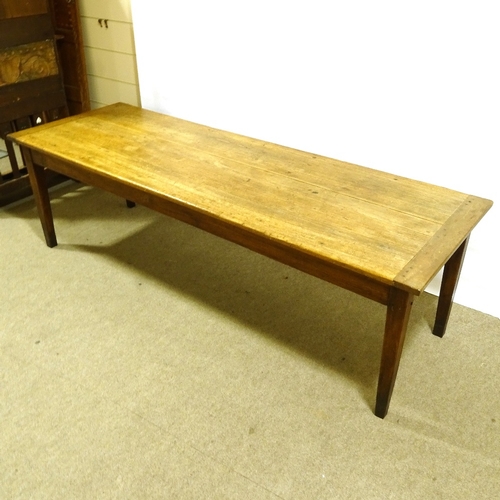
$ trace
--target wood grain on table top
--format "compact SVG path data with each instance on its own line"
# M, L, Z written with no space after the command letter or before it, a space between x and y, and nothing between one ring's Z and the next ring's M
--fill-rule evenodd
M223 131L119 103L111 106L14 134L15 141L30 148L65 160L93 172L119 179L157 197L168 199L194 210L283 243L300 251L388 284L394 283L419 294L491 206L491 201L441 187Z

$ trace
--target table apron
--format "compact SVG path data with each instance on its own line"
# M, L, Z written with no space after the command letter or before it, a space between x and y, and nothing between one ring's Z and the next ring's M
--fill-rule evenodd
M382 282L374 278L327 261L280 241L271 239L264 235L218 218L206 211L183 205L175 201L112 177L102 173L95 173L77 164L47 155L33 149L31 153L34 164L62 174L81 182L104 190L201 229L311 275L346 289L384 305L388 305L390 289L395 285Z

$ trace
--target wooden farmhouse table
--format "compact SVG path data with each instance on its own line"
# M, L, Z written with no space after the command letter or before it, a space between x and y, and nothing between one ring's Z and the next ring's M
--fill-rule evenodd
M387 413L396 377L413 299L420 294L444 265L444 271L433 334L442 337L445 331L470 233L491 206L491 201L433 185L220 130L120 103L15 133L10 136L21 148L25 157L46 242L49 247L57 245L49 196L45 181L45 168L104 190L190 224L387 306L386 321L374 414L383 419Z

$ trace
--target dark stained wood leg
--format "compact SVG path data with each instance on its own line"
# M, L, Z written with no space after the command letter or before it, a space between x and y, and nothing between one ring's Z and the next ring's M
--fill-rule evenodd
M455 292L458 282L468 243L469 239L468 237L453 254L445 265L441 285L435 322L433 330L433 334L439 337L443 337L446 330Z
M386 322L381 361L376 401L375 415L381 418L386 416L389 406L397 374L403 346L414 296L409 292L396 288L392 288L389 295L389 302L387 308Z
M128 208L134 208L136 206L135 202L128 200L126 200L126 204Z
M23 152L27 167L31 185L45 237L46 243L51 248L57 246L57 241L53 222L53 218L48 190L46 180L44 168L33 163L31 151L27 149L23 149Z
M13 177L14 178L18 178L21 176L17 159L15 152L15 150L12 141L7 138L5 141L5 143L9 159L12 171Z

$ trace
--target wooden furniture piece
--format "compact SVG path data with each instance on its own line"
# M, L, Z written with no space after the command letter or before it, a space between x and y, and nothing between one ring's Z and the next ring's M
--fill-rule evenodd
M57 48L62 71L67 103L70 116L90 110L90 99L82 29L81 25L79 4L79 0L49 0L50 10L52 14L53 24L57 42Z
M30 194L31 190L26 168L22 161L17 155L11 142L6 140L9 133L60 118L68 115L68 111L64 87L57 54L51 17L48 13L38 15L0 20L0 138L4 139L10 162L11 171L0 175L0 198L6 203Z
M491 201L428 184L210 128L123 104L117 104L12 135L24 151L47 244L52 247L57 244L49 198L44 181L44 168L54 170L181 220L315 276L388 306L375 410L375 414L382 418L386 415L395 381L413 299L420 294L444 264L445 269L434 330L435 336L444 334L470 232L492 205Z
M32 0L26 3L15 0L0 0L0 138L4 140L9 159L9 169L3 169L0 175L0 206L32 194L24 161L6 138L10 132L34 126L89 109L88 91L79 24L64 21L79 11L76 0L67 1L55 0ZM49 181L53 184L65 179L61 176L52 175ZM57 20L58 34L54 31ZM65 57L61 65L61 54Z

